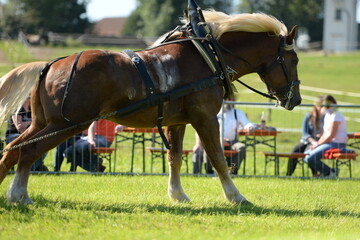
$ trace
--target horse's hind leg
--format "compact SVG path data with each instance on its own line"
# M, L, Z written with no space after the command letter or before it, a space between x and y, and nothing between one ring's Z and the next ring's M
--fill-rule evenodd
M12 167L18 162L19 150L20 149L16 149L9 151L4 153L4 154L1 160L0 161L0 184L2 183L5 178ZM9 148L12 145L8 145Z
M178 125L176 126L171 126L167 128L167 134L168 140L171 146L171 148L168 154L169 170L168 196L174 201L183 202L191 201L190 200L185 193L181 185L180 178L180 171L182 163L182 146L185 129L186 125Z
M197 132L202 142L204 148L211 161L211 163L216 170L222 185L224 194L227 200L233 203L241 204L245 203L249 203L244 196L241 195L231 179L228 169L221 147L220 142L219 125L216 116L210 119L202 118L202 123L191 123Z
M8 151L5 152L1 160L0 161L0 185L8 173L10 169L18 163L20 151L20 148L15 148L15 149ZM6 148L8 149L12 147L21 143L33 135L37 133L36 132L40 130L40 129L37 130L32 126L29 128L22 134L17 138L8 144Z
M64 132L54 136L50 137L42 140L31 143L20 148L19 153L18 167L17 168L12 184L11 184L7 194L8 203L18 203L31 204L33 203L29 196L27 191L28 181L30 171L31 167L35 161L47 151L48 151L56 146L61 142L72 135L74 134L70 132ZM61 127L53 125L48 125L48 126L35 134L31 139L61 130ZM24 139L25 141L30 139Z

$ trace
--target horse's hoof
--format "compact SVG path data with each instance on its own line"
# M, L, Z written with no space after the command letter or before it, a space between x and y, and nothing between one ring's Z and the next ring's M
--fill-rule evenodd
M169 193L169 196L171 200L175 202L179 202L183 203L185 202L189 202L191 201L187 196L185 193L177 194Z
M192 201L189 199L191 198L189 198L185 195L181 197L173 200L177 201L176 202L184 203Z
M19 201L18 202L19 204L26 205L33 205L34 203L29 197L25 197L23 198Z
M169 197L173 200L171 201L177 202L184 203L192 201L184 194L183 196L173 197Z
M237 204L240 206L245 206L249 207L254 206L254 204L247 200L243 201Z
M8 202L7 200L8 205L19 205L17 204L24 205L33 205L34 203L28 196L24 196L24 195L19 198L9 197L8 195Z

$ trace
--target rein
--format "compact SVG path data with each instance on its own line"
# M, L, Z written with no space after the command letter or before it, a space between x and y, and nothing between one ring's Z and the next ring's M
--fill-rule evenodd
M270 94L264 93L248 85L242 81L238 79L235 80L238 82L249 89L258 94L265 97L273 100L277 100L277 98Z

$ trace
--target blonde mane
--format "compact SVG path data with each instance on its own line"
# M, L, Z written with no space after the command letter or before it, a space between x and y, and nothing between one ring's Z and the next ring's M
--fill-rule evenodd
M227 32L243 31L246 32L272 32L277 36L281 35L286 36L288 32L286 26L281 22L274 17L263 13L258 13L248 14L248 13L233 15L228 15L224 13L215 11L207 11L203 11L203 13L206 21L212 29L213 36L218 39L222 36L221 35Z
M211 10L204 10L203 13L206 22L212 30L212 35L218 40L224 33L229 32L243 31L244 32L270 32L278 36L280 35L285 36L289 33L285 25L274 17L263 13L254 13L252 14L246 13L234 15L228 15L224 13ZM168 32L157 39L149 48L159 46L168 34ZM183 33L179 32L175 32L172 36L175 37L179 36ZM181 22L185 24L188 22L184 17ZM288 46L286 45L289 49L290 51L293 47L292 45Z

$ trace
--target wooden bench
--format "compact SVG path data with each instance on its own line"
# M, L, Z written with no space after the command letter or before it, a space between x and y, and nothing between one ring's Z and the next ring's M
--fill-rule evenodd
M302 168L302 176L305 176L304 163L303 159L306 157L306 154L302 153L294 153L282 152L278 152L274 153L273 151L262 151L259 153L262 153L265 157L265 174L266 176L267 165L268 163L273 162L275 163L275 175L278 176L279 174L279 163L280 163L279 159L282 158L292 158L297 159Z
M98 155L99 158L103 160L107 160L109 163L109 172L113 171L112 170L111 156L112 154L115 150L115 148L105 147L98 147L96 148L91 148L91 152L94 154ZM114 168L115 170L115 166L116 162L114 162Z
M266 173L266 168L268 163L274 161L275 163L275 175L280 173L279 172L279 158L294 158L298 159L298 163L302 166L302 175L305 176L304 165L304 159L306 156L306 154L302 153L277 152L276 154L273 152L259 152L262 153L265 157L265 175ZM332 159L322 159L325 160L333 160L333 166L334 168L338 168L343 165L347 166L349 170L349 174L350 178L352 178L352 174L351 163L352 160L356 160L357 153L334 153Z
M151 173L153 170L153 163L155 158L162 158L163 162L163 173L165 173L165 161L164 154L167 153L168 150L163 148L153 147L146 147L147 150L150 151L151 155ZM188 155L192 152L193 152L192 150L188 150L184 149L186 150L182 150L182 160L185 162L186 166L186 173L190 172L189 171L188 162Z
M224 150L224 156L228 157L232 156L232 155L237 153L237 151L235 150Z
M347 166L349 170L349 177L352 178L352 174L351 163L353 160L356 160L356 158L358 155L358 154L354 152L355 153L333 153L333 155L331 159L323 159L326 160L333 160L333 168L338 168L343 165Z

